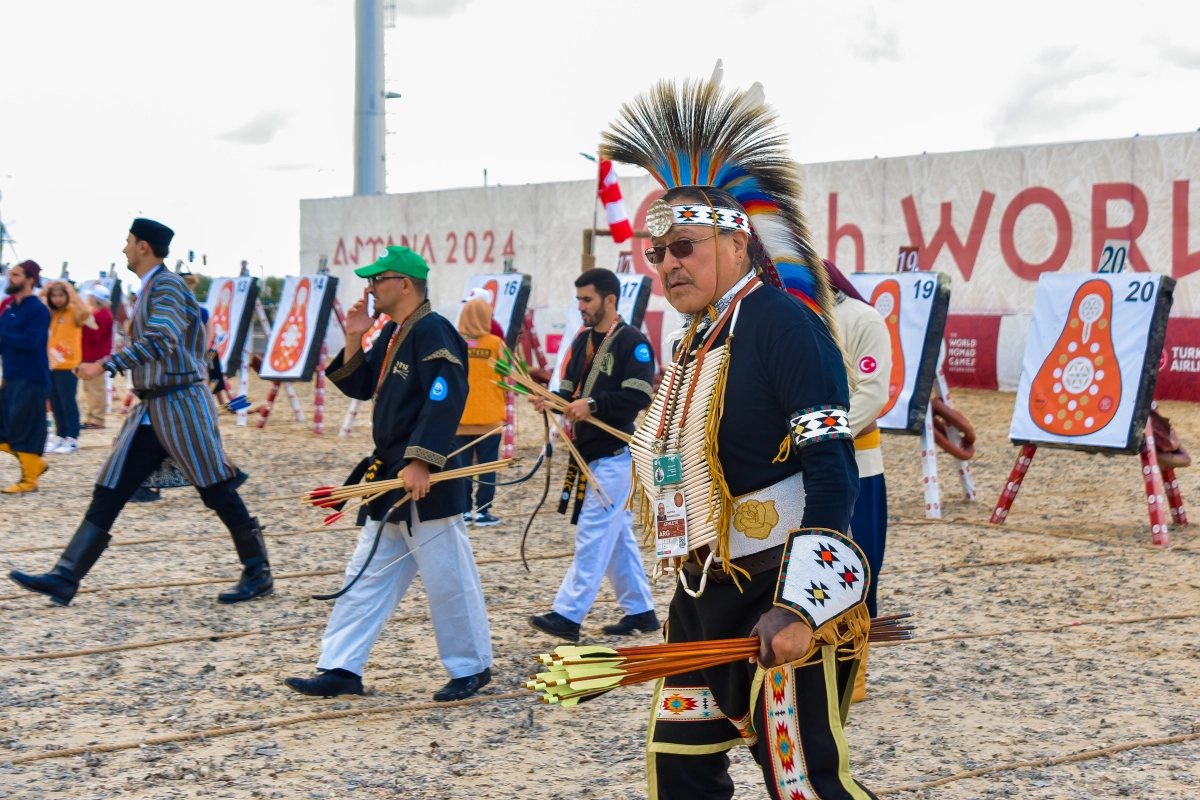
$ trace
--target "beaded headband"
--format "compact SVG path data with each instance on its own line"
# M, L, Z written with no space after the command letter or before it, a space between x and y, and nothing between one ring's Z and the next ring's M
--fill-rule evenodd
M671 205L660 199L653 202L647 210L646 223L648 232L654 237L665 235L673 225L700 225L710 227L714 226L731 230L740 230L752 236L750 224L746 214L733 208L700 204L687 204Z

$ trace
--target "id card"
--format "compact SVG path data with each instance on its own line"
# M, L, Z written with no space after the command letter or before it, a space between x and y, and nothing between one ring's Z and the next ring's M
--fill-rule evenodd
M653 478L655 486L671 485L681 483L683 478L681 456L677 454L669 454L654 458L653 463Z
M685 557L688 553L688 545L685 501L682 489L660 493L653 499L652 510L655 515L655 534L656 556L659 560L677 557Z

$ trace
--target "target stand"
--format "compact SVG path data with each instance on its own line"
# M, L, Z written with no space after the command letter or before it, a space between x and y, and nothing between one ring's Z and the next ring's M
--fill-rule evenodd
M1171 277L1151 273L1043 274L1039 280L1009 437L1021 449L989 522L999 525L1005 522L1039 447L1054 447L1088 452L1139 456L1153 544L1163 546L1170 544L1169 523L1188 524L1175 472L1160 469L1154 433L1149 418L1175 282Z

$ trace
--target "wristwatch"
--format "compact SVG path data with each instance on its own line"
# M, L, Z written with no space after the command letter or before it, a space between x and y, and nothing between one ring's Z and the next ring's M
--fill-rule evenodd
M591 413L595 414L597 411L597 406L596 402L593 397L588 396L586 400L588 407Z

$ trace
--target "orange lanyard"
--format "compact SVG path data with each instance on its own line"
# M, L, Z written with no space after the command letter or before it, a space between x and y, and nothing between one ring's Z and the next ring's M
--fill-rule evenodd
M377 382L375 393L378 394L387 375L396 349L399 342L401 333L411 317L411 314L399 323L391 338L382 363L380 375Z

